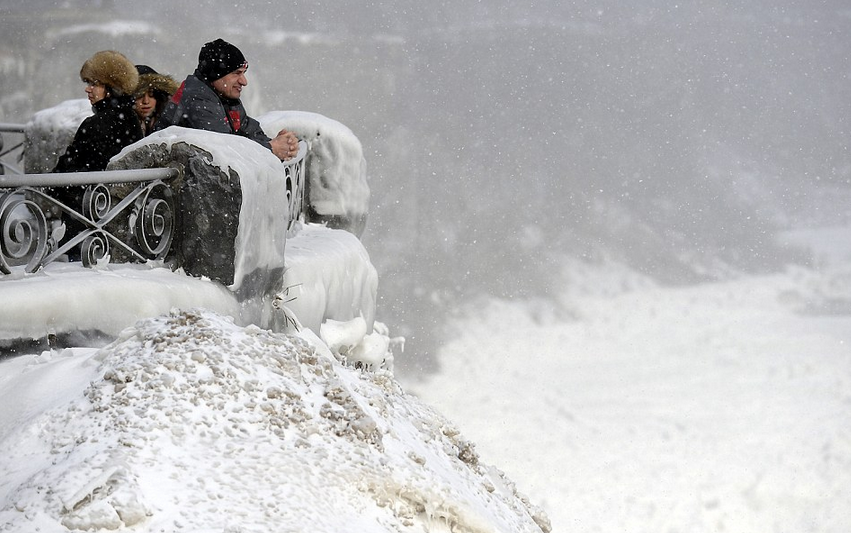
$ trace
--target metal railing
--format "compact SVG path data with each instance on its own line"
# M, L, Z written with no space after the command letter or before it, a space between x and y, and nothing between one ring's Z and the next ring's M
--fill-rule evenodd
M304 141L299 141L299 150L296 156L290 160L284 161L284 173L286 184L289 217L288 230L291 230L296 222L302 219L304 214L304 205L306 185L306 157L308 149L308 144Z
M92 266L112 252L116 252L132 260L162 259L169 251L173 237L174 219L174 205L172 191L166 182L178 176L177 168L155 168L133 170L0 176L0 273L11 274L13 267L24 267L25 272L34 272L45 265L64 257L78 255L84 266ZM68 197L81 198L79 205L68 201ZM114 187L119 184L135 184L135 187ZM65 237L69 226L76 229Z

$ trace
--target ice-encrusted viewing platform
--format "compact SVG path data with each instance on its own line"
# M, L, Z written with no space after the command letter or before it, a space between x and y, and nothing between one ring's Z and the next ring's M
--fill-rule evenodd
M111 338L140 319L160 315L174 308L204 307L234 318L236 322L281 331L295 326L308 328L319 334L323 323L357 321L366 334L372 332L378 275L359 239L368 213L369 190L360 140L345 126L319 114L282 110L258 117L267 133L287 128L302 140L298 157L282 163L269 150L246 138L175 127L157 132L129 146L111 160L105 172L50 174L56 160L70 141L79 123L91 112L87 100L72 100L37 113L25 127L3 126L7 156L0 179L0 301L0 349L24 341L103 336ZM62 185L73 185L81 191L79 206L55 198ZM16 133L23 137L18 147L8 141Z

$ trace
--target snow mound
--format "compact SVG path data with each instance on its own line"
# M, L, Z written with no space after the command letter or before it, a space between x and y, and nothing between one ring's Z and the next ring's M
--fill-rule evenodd
M551 531L547 518L524 498L501 472L480 462L474 449L444 418L402 390L389 371L362 372L340 364L317 338L272 333L253 326L243 328L212 312L193 309L142 321L101 351L71 352L3 362L3 380L16 385L0 394L0 405L13 406L29 397L38 399L22 406L18 416L5 416L0 431L0 531L205 531L420 532ZM57 389L56 372L67 377Z

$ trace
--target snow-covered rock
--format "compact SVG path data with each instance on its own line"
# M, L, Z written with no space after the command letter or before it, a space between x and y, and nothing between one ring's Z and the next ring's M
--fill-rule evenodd
M274 136L283 128L291 131L308 143L309 149L306 159L307 199L307 221L325 223L331 227L345 229L359 236L363 233L368 213L370 193L366 165L361 143L349 128L337 121L319 114L301 111L272 111L257 118L267 135Z
M25 132L25 173L46 173L51 172L59 158L73 139L77 129L84 119L93 114L92 107L88 99L76 99L64 101L52 107L44 109L36 113L26 125Z
M440 532L550 532L547 516L530 503L500 471L483 463L472 445L445 418L403 391L389 371L362 372L340 364L317 338L278 334L252 326L243 328L209 311L184 311L141 322L101 351L49 353L0 362L0 531L183 531Z
M180 169L180 175L171 185L175 192L176 228L172 254L177 257L177 264L193 275L206 276L221 282L235 291L251 295L262 294L269 284L278 289L283 268L289 215L284 170L279 160L267 149L255 142L243 137L180 127L172 127L156 132L125 148L110 161L109 170L124 170L140 168L171 167Z

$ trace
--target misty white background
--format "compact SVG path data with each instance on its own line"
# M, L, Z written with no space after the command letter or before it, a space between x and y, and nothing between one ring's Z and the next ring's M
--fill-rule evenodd
M487 358L512 359L489 343L528 319L553 331L577 322L593 324L591 340L576 332L564 333L549 362L585 353L597 337L622 340L605 347L625 369L630 361L666 361L674 354L715 346L757 362L752 375L769 375L773 352L799 338L813 315L822 316L819 340L834 339L829 357L813 364L819 377L848 371L846 266L848 233L851 169L851 8L844 2L667 2L659 1L475 2L193 2L51 2L2 0L0 122L25 122L35 111L84 94L78 67L96 50L113 48L180 80L193 70L201 44L220 36L241 47L251 64L245 102L253 116L281 108L318 112L348 125L363 143L374 201L363 240L380 275L378 318L409 340L405 355L396 359L399 379L422 384L422 395L441 390L434 380L466 377L465 391L480 392L482 373L463 374L464 365L502 370ZM702 335L706 322L674 321L680 345L667 346L664 331L652 337L654 308L673 289L674 309L716 320L743 306L754 316L784 316L753 331L739 326L723 334ZM460 425L487 439L491 454L510 447L475 425L489 422L487 401L472 415L457 407L477 396L448 392L434 399L451 417L470 416ZM648 491L652 462L631 473L625 468L587 489L593 503L616 482ZM723 488L705 498L704 509L761 517L767 511L727 504ZM601 509L594 517L611 516L615 527L640 522L636 504ZM839 380L828 406L812 396L786 397L787 402L810 399L830 413L848 397L847 380ZM591 379L605 373L600 367L572 389L596 392L618 390L622 383ZM657 366L653 378L669 381L697 367ZM625 328L614 316L623 304L646 312ZM628 298L626 303L582 307L587 294ZM557 384L575 379L577 367L546 366ZM461 358L456 345L475 337L481 315L494 319ZM548 513L558 508L555 528L569 529L563 502L546 501ZM697 382L703 398L719 394L723 379ZM602 412L580 396L586 412L568 412L579 419ZM716 295L773 294L756 302ZM674 440L686 459L692 436ZM599 420L572 434L607 430ZM671 451L662 445L644 451L654 458ZM571 396L531 406L541 412ZM635 350L636 346L658 346L658 356ZM823 418L833 427L844 424L840 414ZM525 462L509 474L516 479L531 467ZM538 383L519 379L532 398ZM756 391L777 390L776 383L766 379ZM754 529L790 530L757 521ZM830 525L848 525L847 515L840 515ZM616 432L605 446L615 446L622 435ZM792 355L787 370L803 364ZM819 501L834 502L828 489ZM725 442L712 433L705 442ZM588 276L609 269L611 276Z

